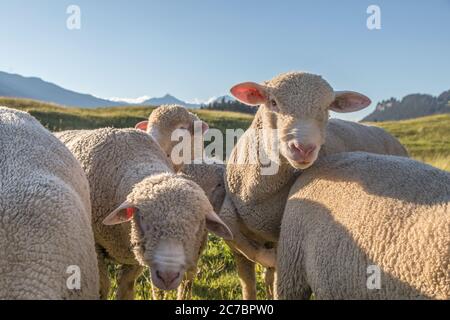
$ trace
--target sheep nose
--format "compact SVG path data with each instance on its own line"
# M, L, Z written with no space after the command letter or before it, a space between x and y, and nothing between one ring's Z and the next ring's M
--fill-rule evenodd
M156 271L156 275L166 286L167 287L171 287L171 286L180 276L180 272L168 271L162 271L158 270Z
M297 142L294 142L290 144L290 147L294 154L300 159L308 159L313 153L316 149L316 146L311 144L306 146Z

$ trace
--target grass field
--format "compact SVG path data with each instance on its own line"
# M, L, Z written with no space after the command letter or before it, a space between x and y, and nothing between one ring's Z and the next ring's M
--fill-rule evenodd
M450 114L444 114L440 115L436 115L414 119L393 122L373 123L372 124L382 127L400 140L402 144L406 146L411 156L416 159L430 164L445 170L450 171Z
M5 106L30 112L34 116L45 126L52 131L58 131L72 129L90 129L109 126L120 128L129 127L146 118L154 108L150 107L127 107L121 108L89 109L66 108L55 105L47 104L29 100L5 98L0 98L0 106ZM450 172L450 114L401 121L378 123L372 124L382 127L398 138L407 148L412 157ZM235 266L229 248L220 240L211 236L207 249L200 262L198 277L193 288L193 299L241 299L239 282L235 270ZM239 113L201 110L193 110L201 119L209 123L210 127L219 129L223 131L227 128L238 128L247 129L253 116ZM147 270L139 279L137 285L137 299L151 299L150 277ZM257 267L258 281L258 299L265 299L265 294L263 289L262 272L261 268ZM116 287L117 268L111 264L111 274L113 278L113 287L111 291L111 298L113 298ZM175 298L173 291L167 297Z
M29 112L29 113L35 117L47 128L52 131L56 131L80 129L92 129L104 127L111 127L122 128L133 127L139 121L146 120L154 108L150 106L134 107L121 107L94 109L67 108L56 105L38 102L33 100L6 98L0 97L0 106L5 106ZM195 110L194 112L203 120L207 122L212 128L216 128L223 131L227 128L247 128L253 116L234 112L226 112L206 110Z

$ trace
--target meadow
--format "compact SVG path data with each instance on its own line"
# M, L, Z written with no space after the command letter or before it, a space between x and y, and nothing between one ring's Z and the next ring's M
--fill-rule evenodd
M57 131L73 129L91 129L103 127L113 127L120 128L133 127L138 122L146 119L154 108L150 106L134 107L121 107L98 109L67 108L56 105L22 99L0 98L0 105L27 111L35 117L46 127L52 131ZM399 139L406 147L411 157L435 166L444 170L450 171L450 114L443 114L403 121L376 123L370 124L382 127ZM211 236L207 249L200 262L198 276L193 287L193 299L240 299L241 295L239 283L230 249L218 238ZM228 128L233 129L239 128L246 129L250 124L253 116L239 113L207 110L193 110L200 118L208 123L211 128L216 128L222 131ZM150 275L147 270L137 281L137 299L151 299ZM257 266L258 288L258 299L264 299L265 295L261 267ZM110 269L113 280L110 298L114 298L118 271L117 266L111 264ZM175 298L175 292L168 293L168 298Z

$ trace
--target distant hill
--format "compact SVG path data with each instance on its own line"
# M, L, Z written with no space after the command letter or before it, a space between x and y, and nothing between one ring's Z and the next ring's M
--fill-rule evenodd
M238 101L230 96L224 96L217 98L213 99L206 105L204 105L200 108L207 110L229 111L245 113L250 114L255 114L258 108L246 105Z
M450 90L447 90L437 97L425 94L413 94L406 96L400 101L394 98L380 102L373 113L363 119L362 121L370 121L374 122L381 121L386 121L410 119L431 115L437 114L450 113Z
M16 74L12 74L0 71L0 97L5 97L25 99L29 99L71 107L84 108L95 108L133 106L159 106L163 104L178 104L193 109L199 108L208 110L231 111L253 114L258 110L253 107L246 106L228 95L212 98L203 103L191 103L181 100L170 94L167 94L162 97L157 97L139 100L135 99L119 98L103 99L90 94L85 94L66 89L55 84L48 82L36 77L26 77ZM380 102L377 106L374 112L361 121L379 122L384 121L410 119L430 115L446 113L450 113L450 89L437 97L424 94L414 94L406 96L400 101L394 98Z
M167 94L162 97L156 97L150 98L138 104L141 105L146 105L159 106L165 104L176 104L184 106L187 108L195 109L199 108L203 108L210 105L214 103L223 102L232 102L237 101L232 97L227 95L216 97L211 97L208 101L201 103L191 103L181 100L170 94ZM228 111L233 111L232 109Z
M153 98L146 100L140 104L142 105L146 105L159 106L165 104L175 104L184 106L188 108L200 108L199 104L188 103L177 98L169 94L166 94L165 96L158 98Z
M60 106L31 100L7 98L0 98L0 106L5 106L26 111L38 119L44 126L53 131L80 129L91 129L105 127L128 128L133 127L138 122L148 118L154 107L144 106L127 106L120 108L99 108L95 109L65 108ZM407 148L411 156L417 159L437 166L450 171L450 114L442 114L401 121L370 123L385 129L399 139ZM239 128L247 129L254 116L247 114L226 111L204 110L196 109L192 111L209 124L211 128L217 128L223 132L227 129Z
M134 102L135 99L123 99L117 98L105 99L96 97L90 94L84 94L63 88L55 84L48 82L36 77L26 77L16 74L12 74L0 71L0 96L6 97L17 98L30 99L72 107L87 108L112 107L131 105L145 105L158 106L164 104L178 104L190 108L200 108L202 104L190 103L186 102L177 98L172 95L168 94L162 97L155 97L142 101Z
M124 105L123 103L115 102L95 97L89 94L83 94L68 90L54 84L35 77L24 77L20 75L3 72L0 71L0 96L9 97L26 98L68 106L74 106L84 108L107 107Z
M237 100L233 97L229 95L222 95L224 96L215 97L211 98L203 104L204 106L207 105L211 104L215 102L233 102Z
M129 106L106 108L69 108L61 106L28 99L6 98L0 96L0 106L8 107L21 110L28 112L39 120L46 127L52 131L87 129L92 129L105 127L126 128L132 128L137 123L146 119L155 108L157 106ZM228 128L239 128L246 129L249 125L253 117L250 115L227 111L219 111L195 109L190 110L196 114L203 120L209 124L211 128L217 128L224 132Z

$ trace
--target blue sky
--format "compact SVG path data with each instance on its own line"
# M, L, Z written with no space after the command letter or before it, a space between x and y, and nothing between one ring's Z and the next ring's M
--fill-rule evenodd
M244 81L262 81L282 72L293 70L303 70L321 74L338 90L348 89L366 93L374 102L393 96L398 98L414 92L437 94L450 88L450 0L418 1L368 1L362 0L320 1L208 0L170 1L42 0L0 0L0 70L30 76L37 76L70 89L103 97L119 97L160 96L168 92L186 101L203 100L226 93L233 84ZM81 30L71 31L66 28L66 9L71 3L81 7ZM371 3L381 7L381 30L369 31L366 26L367 8ZM375 103L370 110L349 116L355 120L373 109Z

